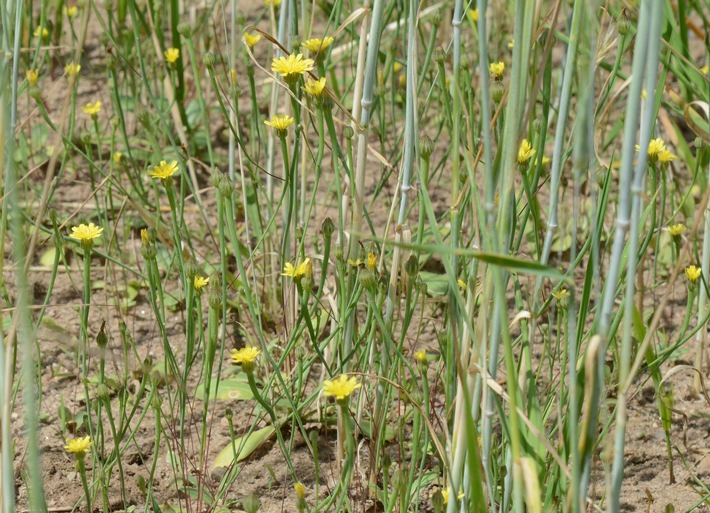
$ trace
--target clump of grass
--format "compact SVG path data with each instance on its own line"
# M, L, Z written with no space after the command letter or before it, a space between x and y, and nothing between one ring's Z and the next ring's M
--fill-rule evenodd
M79 334L54 430L74 459L83 486L74 506L106 511L137 506L153 511L258 510L272 497L244 489L239 477L252 468L266 469L257 449L272 443L282 463L268 470L292 510L352 512L374 502L376 511L475 511L620 511L623 500L628 411L635 390L651 378L664 435L670 483L675 481L674 385L684 369L693 373L696 393L707 396L704 381L707 312L709 129L697 106L709 96L706 14L698 2L641 0L636 7L591 2L446 2L429 6L416 0L316 3L271 0L242 11L235 1L198 7L175 0L78 5L43 1L0 8L5 60L0 61L2 194L3 269L10 278L3 286L2 427L3 508L15 510L15 466L26 466L18 485L29 489L27 508L40 512L56 491L43 484L38 439L46 409L42 388L54 379L42 371L55 352L35 337L59 310L68 334ZM682 321L658 330L678 279L688 281ZM141 441L153 446L137 478L129 477L127 452ZM14 446L12 412L23 411L23 441ZM668 368L680 352L694 351L694 366ZM36 280L47 289L40 300L29 295ZM333 443L333 464L324 464L323 446ZM50 278L29 274L38 259ZM73 300L59 299L61 286L75 290ZM698 505L710 496L706 486L697 486ZM136 479L141 497L131 495L128 479ZM87 42L100 50L86 55Z

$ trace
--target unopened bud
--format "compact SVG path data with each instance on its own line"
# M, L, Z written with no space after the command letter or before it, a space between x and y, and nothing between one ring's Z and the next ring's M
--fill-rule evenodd
M434 148L434 142L426 135L420 136L419 144L421 155L425 160L428 160L433 152Z
M323 221L321 225L321 230L323 234L326 239L330 239L330 238L334 232L335 228L333 222L330 217L326 217Z
M215 57L213 53L209 51L204 54L203 58L203 62L207 68L213 68L215 63Z

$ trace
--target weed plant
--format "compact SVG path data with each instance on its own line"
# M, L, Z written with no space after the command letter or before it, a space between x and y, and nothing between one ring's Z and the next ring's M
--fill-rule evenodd
M565 1L363 0L351 1L10 0L0 7L0 119L2 286L1 405L2 511L48 511L45 466L51 457L76 466L72 511L258 512L268 497L246 493L240 479L246 468L260 468L284 488L285 511L472 512L621 511L630 399L650 382L666 447L669 482L675 481L678 461L693 476L678 447L674 386L681 378L693 380L694 393L706 398L708 297L706 270L710 269L710 151L708 51L710 8L705 0ZM45 370L61 362L67 367L58 404L45 391L59 381ZM697 475L689 485L697 494L696 506L710 506L710 489ZM137 477L127 471L130 451L149 446ZM67 343L58 348L41 334L60 321ZM259 449L274 446L280 454L277 467L267 467ZM679 322L667 324L667 305L681 297ZM39 433L52 433L57 446L40 454Z

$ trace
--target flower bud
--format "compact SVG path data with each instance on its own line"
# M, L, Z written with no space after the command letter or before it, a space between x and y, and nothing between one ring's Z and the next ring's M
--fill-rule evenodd
M106 347L108 343L108 339L106 335L104 330L105 326L105 322L103 322L99 332L96 337L96 342L98 346L102 349Z
M231 198L232 192L234 191L234 187L233 183L229 177L225 173L221 179L218 186L218 189L221 195L225 198Z
M345 138L349 140L353 138L354 136L354 129L349 125L343 129L343 134Z
M187 22L183 22L178 25L177 30L179 34L186 38L190 36L192 31L192 29L191 25Z
M627 16L625 9L622 11L617 19L617 30L621 36L625 36L630 34L632 27L631 23Z
M433 152L434 148L434 142L426 135L421 135L419 142L419 146L422 158L428 160Z
M214 67L215 61L215 55L211 52L209 51L204 54L203 58L203 62L208 69L212 69Z
M405 270L407 274L410 278L414 278L417 274L419 270L419 263L417 257L413 254L409 256L409 257L405 264Z
M442 65L446 58L446 54L443 48L439 47L437 47L434 51L434 61L438 63Z
M334 232L335 228L333 222L330 217L326 217L323 221L321 225L321 230L323 234L325 239L330 239L330 238Z
M491 83L490 88L490 92L492 100L497 104L500 103L505 93L505 88L503 84L498 80L496 80Z
M359 274L359 281L362 286L366 289L371 291L375 289L377 285L377 278L375 272L370 269L366 268L361 270Z
M218 310L221 308L222 304L221 277L216 273L210 277L208 284L208 303L210 308Z

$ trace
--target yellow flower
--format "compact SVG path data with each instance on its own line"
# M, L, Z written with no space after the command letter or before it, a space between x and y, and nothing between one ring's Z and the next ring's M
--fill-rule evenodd
M489 73L497 79L502 78L505 68L505 63L501 61L489 64Z
M423 365L425 365L428 363L426 350L423 349L418 351L414 353L414 359L419 363Z
M49 36L49 32L46 28L41 26L37 26L34 32L34 36L37 37L47 38Z
M204 277L196 274L193 280L193 284L194 288L198 291L202 289L205 285L207 285L209 281L209 277L206 278Z
M323 77L318 80L316 80L309 78L303 87L304 91L308 94L315 97L319 97L323 92L325 88L327 78Z
M294 118L288 115L275 115L269 120L265 120L264 123L269 126L273 128L276 132L277 136L281 137L285 137L286 131L294 122Z
M649 158L650 162L656 162L662 152L666 151L666 147L665 144L661 138L657 138L651 140L648 145L647 151ZM640 151L639 145L636 145L636 151Z
M303 262L296 266L289 262L285 264L282 275L291 277L295 281L303 277L308 275L309 271L312 272L312 268L310 258L306 258Z
M524 164L531 158L536 154L536 150L532 148L531 144L527 139L523 139L520 146L518 153L517 160L519 164Z
M101 102L99 101L94 102L96 103L88 103L84 106L82 108L82 112L93 117L94 116L96 116L101 109Z
M445 505L448 504L449 496L449 492L448 488L441 490L441 494L443 499L443 502Z
M507 46L509 49L513 49L515 44L515 42L513 38L512 38L508 41Z
M699 279L702 274L702 269L693 265L689 265L685 270L685 274L690 283L693 284Z
M323 394L326 396L334 396L338 402L346 401L354 391L361 387L361 385L355 377L348 377L345 373L332 380L324 380L322 388Z
M27 70L26 73L26 77L28 81L30 86L34 86L37 84L38 76L37 72L33 70Z
M90 435L82 438L76 438L68 441L66 446L64 447L65 451L71 454L74 454L77 460L83 460L88 450L93 444Z
M249 48L253 48L256 43L262 38L261 34L254 34L250 32L245 32L243 35L245 43L246 43Z
M641 93L641 97L644 101L647 97L647 91L645 87L643 87Z
M64 69L66 74L70 77L76 76L80 72L81 66L81 65L73 63L70 63L66 65Z
M541 163L542 167L544 167L548 165L551 161L552 160L548 157L543 155L542 158ZM539 162L537 158L535 161L535 165L537 166Z
M265 5L268 7L279 7L281 4L281 0L264 0Z
M677 237L683 234L687 229L687 227L682 223L676 223L678 224L668 226L668 230L671 236L676 237Z
M666 164L677 158L677 156L668 150L664 148L658 155L658 161L662 164Z
M567 289L563 288L556 291L552 292L553 297L559 302L563 302L568 295L569 297L569 292Z
M393 65L393 70L394 74L396 74L400 72L403 68L403 65L399 62L395 61Z
M175 159L169 163L164 160L158 165L154 166L153 170L148 172L149 176L159 179L164 180L168 179L179 170L178 163Z
M112 154L112 159L116 164L120 163L121 159L123 156L122 152L118 151L117 151Z
M307 72L312 71L314 67L314 61L311 59L304 59L302 54L292 54L287 57L274 58L272 64L272 72L280 74L284 80L291 83L295 83L300 77Z
M315 55L322 53L334 42L334 37L327 36L323 38L313 38L305 41L301 43L301 48L310 52Z
M458 285L462 292L464 292L467 290L467 286L465 282L461 279L459 278L457 281L457 285Z
M241 349L233 349L230 353L230 358L233 364L237 365L241 365L243 370L248 373L252 373L257 358L261 352L261 350L253 346L246 346Z
M165 59L168 63L173 64L179 59L180 55L180 50L176 48L171 47L164 51L164 55Z
M87 224L81 224L78 226L73 227L70 237L83 243L100 237L104 229L92 223Z
M64 6L63 10L64 16L65 14L68 18L72 19L76 17L78 13L78 8L77 6L73 6L69 7L70 6Z
M305 496L305 493L306 489L304 484L300 482L298 482L294 484L294 490L298 499L302 500Z
M710 70L709 64L708 66L707 64L701 68L700 67L700 71L705 75L709 75L708 74Z
M371 270L374 270L377 266L377 257L374 253L370 252L369 252L367 256L366 263L366 267Z
M468 9L467 14L470 20L474 23L478 21L479 14L477 9Z

